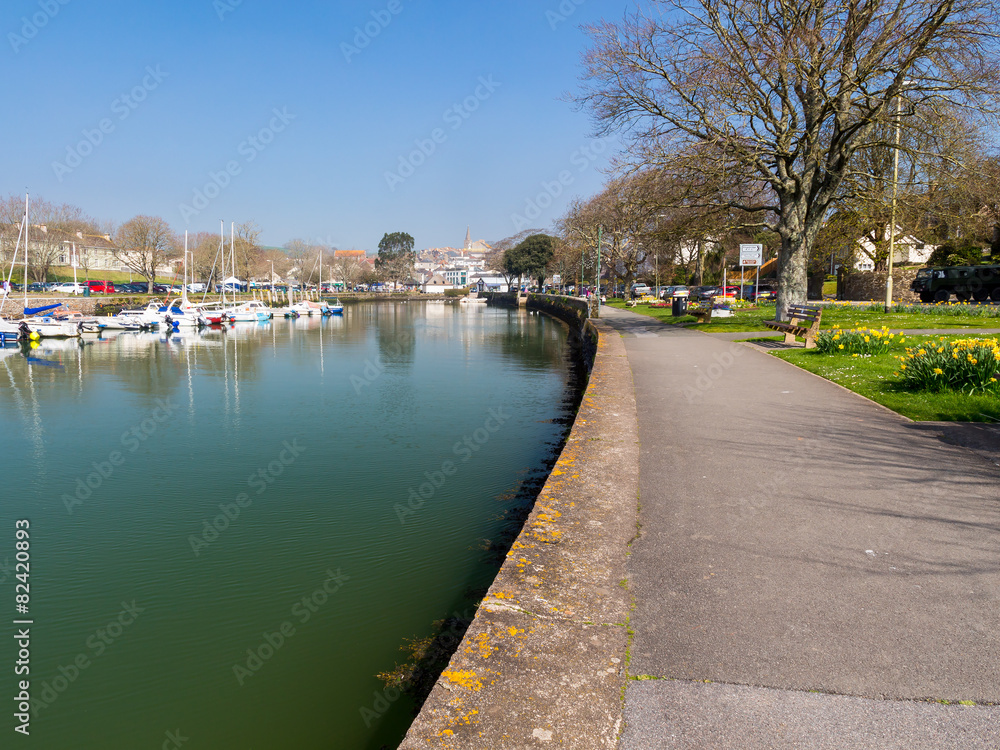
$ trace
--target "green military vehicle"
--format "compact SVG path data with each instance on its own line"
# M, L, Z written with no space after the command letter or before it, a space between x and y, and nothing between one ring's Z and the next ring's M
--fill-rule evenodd
M1000 265L978 265L974 266L932 267L919 269L910 289L919 295L921 302L928 303L949 301L953 295L959 301L967 303L970 299L981 302L988 300L1000 301Z

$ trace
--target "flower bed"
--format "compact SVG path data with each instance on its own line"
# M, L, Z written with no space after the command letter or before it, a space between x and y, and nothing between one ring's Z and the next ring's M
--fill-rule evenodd
M835 325L833 328L820 333L816 340L818 351L824 353L837 353L850 354L854 356L873 356L887 353L890 345L898 337L900 344L906 340L902 335L890 333L888 328L876 329L863 328L843 330Z
M929 342L920 348L908 348L905 355L896 357L900 363L896 374L907 389L936 391L952 390L970 393L996 392L1000 376L1000 344L996 338L978 339L972 338L948 340L940 336L936 342Z

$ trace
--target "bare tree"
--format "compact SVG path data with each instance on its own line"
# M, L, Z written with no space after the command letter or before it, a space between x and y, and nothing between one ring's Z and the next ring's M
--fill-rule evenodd
M998 90L997 9L991 0L651 0L656 16L637 12L618 24L604 23L589 28L595 46L585 55L587 87L577 100L591 108L602 132L621 131L628 142L630 163L669 165L715 181L743 183L757 199L717 194L700 196L704 205L722 205L749 212L782 237L779 258L779 316L784 316L788 305L806 300L806 261L824 219L839 197L858 153L886 143L878 124L889 121L902 94L925 107L944 105L995 110Z
M246 221L235 226L235 243L236 269L237 275L247 281L265 276L269 273L269 264L262 264L262 252L259 245L260 229L254 221Z
M512 289L514 281L519 275L505 266L505 256L507 252L515 247L528 237L542 232L538 229L527 229L491 243L491 249L485 254L484 259L487 269L500 273L503 277L508 288Z
M356 284L364 273L370 268L366 262L362 261L355 257L334 257L331 267L331 278L340 280L344 287L345 292L353 289Z
M112 253L117 260L138 275L148 280L148 290L155 280L158 268L179 252L177 240L166 221L158 217L139 215L122 224L115 233Z

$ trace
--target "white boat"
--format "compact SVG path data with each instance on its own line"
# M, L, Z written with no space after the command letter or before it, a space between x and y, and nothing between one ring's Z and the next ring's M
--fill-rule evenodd
M128 310L123 310L118 313L118 317L126 321L137 323L141 326L147 328L154 328L159 326L163 321L160 311L164 304L157 299L153 299L143 308Z
M327 314L334 315L339 315L343 314L344 307L339 298L335 298L332 302L327 302Z
M460 304L484 304L488 301L486 297L480 297L478 292L471 292L460 299Z
M310 316L327 315L332 314L330 307L326 302L303 299L290 306L289 309L301 316ZM341 305L340 312L344 311Z
M209 324L199 308L191 304L184 297L173 300L168 300L167 304L160 308L157 314L161 316L162 323L167 327L176 330L183 328L196 328Z
M60 320L50 317L27 317L23 320L31 332L42 338L75 338L81 336L82 323L74 320Z
M251 300L227 311L227 316L230 322L263 322L271 319L272 315L272 311L263 302L256 300Z
M100 333L106 330L114 330L137 331L152 327L142 323L128 315L124 315L120 313L117 315L110 315L103 317L95 317L87 319L82 322L84 332L89 333L96 332Z

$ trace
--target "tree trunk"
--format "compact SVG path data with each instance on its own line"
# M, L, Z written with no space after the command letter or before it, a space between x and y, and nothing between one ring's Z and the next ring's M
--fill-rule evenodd
M778 291L776 320L786 321L789 306L805 304L807 300L807 261L811 243L803 230L801 219L795 214L785 216L783 224L777 228L782 240L778 256Z

